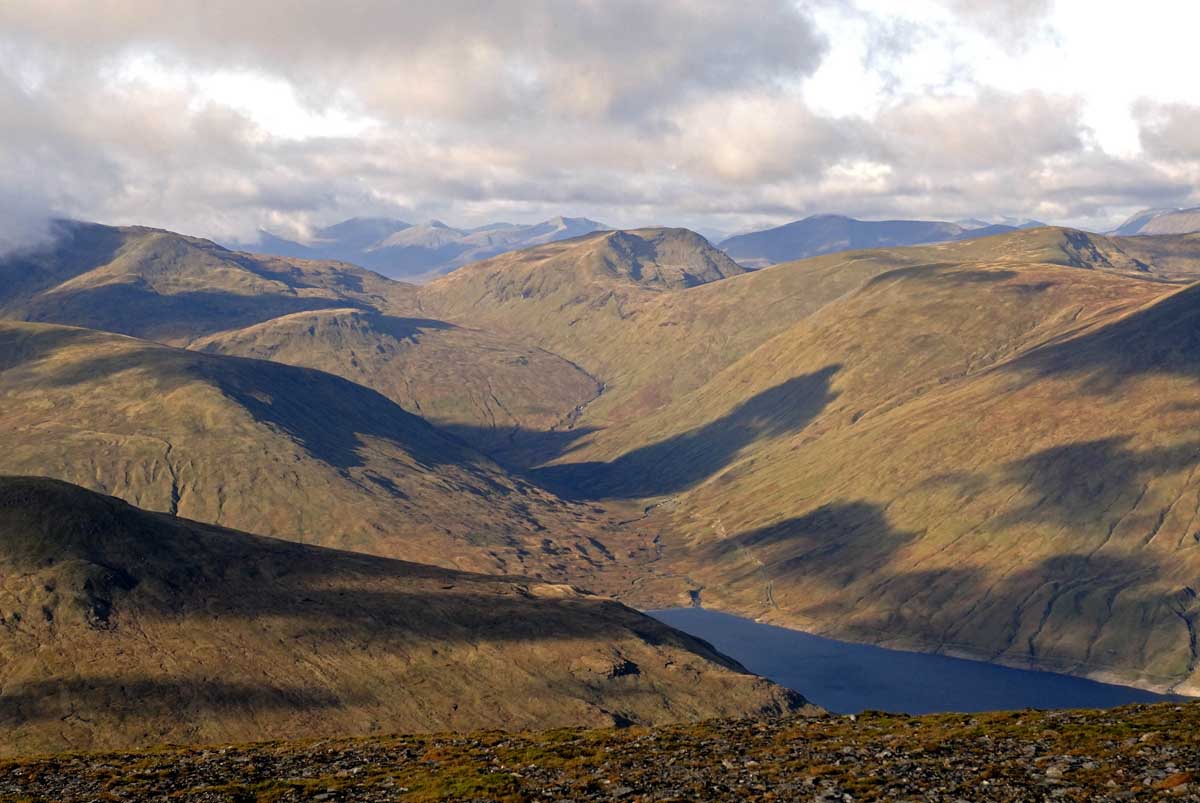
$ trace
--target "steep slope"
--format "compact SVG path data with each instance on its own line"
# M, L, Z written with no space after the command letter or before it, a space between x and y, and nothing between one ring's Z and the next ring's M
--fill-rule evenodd
M899 220L865 221L839 215L816 215L778 227L727 238L718 246L742 265L759 267L837 252L873 248L888 248L971 238L1013 231L1014 227L988 224L968 225L938 221Z
M143 507L271 535L475 570L541 572L558 576L574 562L590 563L595 549L584 537L596 517L510 477L479 454L371 390L322 372L269 362L199 354L118 335L53 325L0 322L0 382L4 427L0 429L0 473L48 475L116 495Z
M598 383L574 364L548 352L476 330L429 319L392 317L353 308L296 313L249 327L204 338L192 344L195 350L270 360L327 371L373 389L446 430L457 432L478 448L501 453L523 432L547 432L563 421L569 413L590 401L600 390Z
M722 716L782 713L802 706L800 697L752 675L709 646L616 603L574 590L513 577L474 575L282 542L144 511L68 484L40 478L0 479L0 753L148 746L166 741L204 742L481 728L520 728L667 722Z
M1200 232L1200 207L1186 209L1170 208L1148 209L1131 216L1111 233L1117 235L1173 235Z
M229 251L207 240L141 227L113 227L62 221L56 242L38 251L0 259L0 318L62 323L107 330L180 345L197 336L251 324L296 311L352 306L391 312L408 310L412 288L350 265L275 258Z
M348 262L376 270L390 277L418 280L439 275L460 266L511 251L584 235L609 228L603 224L584 218L560 217L534 224L495 223L470 229L455 228L438 221L416 225L384 218L355 218L317 231L312 240L304 244L292 241L264 232L259 242L242 246L249 250L284 256Z
M883 273L772 338L692 393L644 420L602 431L541 474L583 495L669 498L636 527L644 537L658 536L648 568L664 577L658 592L646 581L630 597L644 603L686 600L690 590L705 603L833 635L1108 678L1153 688L1200 692L1200 668L1195 635L1200 612L1200 541L1195 538L1200 444L1192 434L1199 425L1200 287L1183 288L1112 270L1010 262L918 265ZM766 271L804 270L802 263Z

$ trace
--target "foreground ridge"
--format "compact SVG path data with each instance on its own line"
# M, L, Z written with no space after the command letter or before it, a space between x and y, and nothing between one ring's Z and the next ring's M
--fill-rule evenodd
M538 733L417 736L203 748L166 748L142 753L76 754L0 763L0 801L80 801L102 799L152 801L517 801L550 800L598 801L793 800L838 801L916 799L931 801L978 800L1005 801L1045 800L1098 801L1171 799L1200 800L1200 704L1166 704L1099 711L1019 712L910 716L869 713L854 717L790 718L770 721L726 720L651 729L560 730Z

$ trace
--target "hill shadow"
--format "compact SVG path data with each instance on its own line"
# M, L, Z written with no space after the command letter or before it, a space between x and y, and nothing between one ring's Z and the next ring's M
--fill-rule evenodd
M208 383L249 413L255 420L284 432L316 459L343 470L365 465L360 450L373 438L392 442L420 464L429 468L452 463L473 474L487 489L501 495L508 492L474 464L473 453L458 440L444 435L427 422L375 391L332 374L264 360L200 353L147 343L117 350L106 347L113 342L123 345L130 342L84 329L50 329L22 336L20 356L4 368L13 373L7 383L14 387L67 388L84 383L120 396L120 374L131 371L150 380L139 384L138 391L165 394L191 383ZM66 346L91 340L98 342L98 355L55 363L56 352Z
M52 287L113 260L125 242L125 235L117 228L66 220L54 220L51 225L52 241L40 247L11 254L0 261L0 300L38 292Z
M892 269L873 277L866 282L865 287L871 287L905 279L936 281L959 285L976 284L988 284L1004 282L1019 276L1018 272L1006 269L983 270L979 269L963 269L959 263L933 263Z
M791 575L822 575L835 587L844 587L884 566L898 552L917 537L918 533L897 529L889 522L883 509L874 503L858 500L828 503L804 514L707 543L694 549L692 559L706 563L727 562L732 559L745 558L752 567L741 574L730 574L727 579L732 582L757 578L764 582Z
M837 624L837 632L844 637L869 641L902 637L931 651L965 651L982 659L1024 660L1039 669L1068 672L1117 668L1131 677L1142 676L1169 684L1184 681L1198 663L1195 633L1200 623L1200 605L1195 588L1162 586L1163 568L1147 555L1100 555L1066 552L1042 558L1012 573L988 571L986 566L956 566L898 572L871 586L860 586L842 598L831 595L802 609L805 615ZM1162 664L1165 630L1178 632L1172 651L1178 654L1180 675L1154 676L1149 661L1153 658ZM854 599L871 601L868 608L858 605Z
M756 440L798 432L816 418L837 395L831 388L832 377L841 369L840 364L831 364L815 372L792 378L750 398L719 419L659 442L632 451L610 462L590 462L548 466L530 471L533 479L567 498L582 499L653 497L682 491L714 475L730 464L742 449Z
M932 478L925 485L953 485L967 501L986 489L1001 485L1024 490L1022 502L991 521L996 528L1005 528L1029 522L1047 522L1078 525L1095 517L1109 516L1112 528L1129 513L1129 507L1113 504L1122 497L1135 505L1151 478L1200 465L1200 439L1167 446L1157 446L1142 450L1131 448L1132 435L1109 437L1052 446L1010 461L991 471L950 473Z
M37 575L36 584L59 595L48 617L22 620L22 627L70 632L138 630L138 619L175 623L197 618L207 621L205 633L237 621L292 642L318 638L334 649L377 649L404 654L432 640L446 644L529 643L578 638L617 643L635 636L651 644L671 644L704 654L712 648L613 600L581 594L565 586L540 586L529 578L480 575L251 535L139 510L126 503L63 482L41 478L7 478L0 482L0 570Z
M75 290L58 291L38 297L23 315L27 320L88 327L153 340L188 340L231 329L241 328L293 313L338 308L374 309L365 303L343 298L320 298L278 295L243 295L214 291L198 291L164 295L136 285L122 284Z
M117 711L135 709L139 717L178 717L187 713L230 712L247 709L310 710L334 708L363 701L334 693L327 688L284 686L220 681L206 678L143 678L131 676L99 676L72 680L54 679L13 683L0 694L0 729L14 728L30 723L65 720L74 717L85 721Z
M1007 365L1008 370L1029 372L1036 376L1088 375L1082 387L1085 392L1099 395L1117 392L1124 381L1133 376L1160 373L1200 379L1200 285L1192 285L1102 328L1067 340L1049 344L1033 350Z

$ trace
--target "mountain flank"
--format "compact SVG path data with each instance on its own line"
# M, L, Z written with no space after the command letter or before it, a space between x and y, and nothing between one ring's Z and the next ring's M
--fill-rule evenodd
M634 528L658 546L649 571L674 578L655 600L650 580L628 594L643 604L678 604L699 597L704 604L837 637L1074 673L1161 690L1200 692L1195 632L1200 581L1200 544L1194 536L1200 445L1192 435L1200 425L1196 288L1143 278L1140 272L1009 261L1001 263L928 263L882 272L745 354L691 393L647 416L599 429L534 475L569 496L638 499L653 512ZM816 261L773 268L728 284L749 287L774 271L820 269Z
M515 577L478 575L278 541L148 512L66 483L40 478L2 477L0 486L0 752L8 754L70 749L125 749L168 742L208 742L363 735L388 732L664 723L724 716L768 716L806 708L801 697L754 676L704 643L623 606L572 588Z

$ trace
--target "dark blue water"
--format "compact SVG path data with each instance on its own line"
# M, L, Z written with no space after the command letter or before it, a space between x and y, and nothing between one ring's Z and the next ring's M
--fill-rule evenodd
M842 642L699 608L648 611L651 616L704 640L756 673L802 693L807 699L835 713L853 713L870 710L915 714L939 712L964 712L1034 708L1104 708L1133 703L1179 699L1127 687L1108 684L1052 673L1013 669L975 661Z

